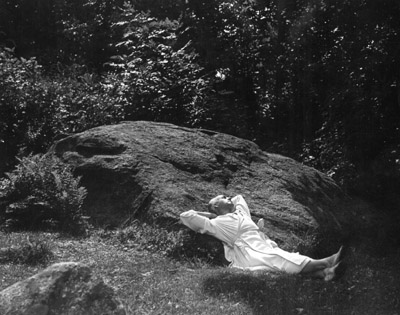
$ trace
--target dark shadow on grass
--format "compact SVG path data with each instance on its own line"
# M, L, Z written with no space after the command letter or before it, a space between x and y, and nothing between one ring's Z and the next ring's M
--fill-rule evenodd
M284 292L287 288L290 292L293 288L289 288L290 284L295 280L288 279L285 275L239 272L223 272L213 277L207 278L204 282L204 289L206 293L214 297L226 298L234 302L240 302L249 305L253 310L254 314L293 314L295 310L291 308L293 303L286 299L292 295L288 292ZM283 277L285 280L281 281Z
M234 303L244 303L251 307L253 314L340 314L346 306L341 304L340 301L347 300L346 296L346 290L343 290L343 283L327 283L321 280L310 279L299 275L292 275L276 273L258 272L239 272L227 270L205 279L203 286L205 293L216 298L227 299Z
M169 257L178 260L187 260L189 261L198 260L213 266L226 266L229 264L225 258L224 253L223 246L221 242L215 238L209 235L205 234L196 233L190 230L185 230L185 232L181 234L180 242L177 242L177 246L172 247L168 254Z

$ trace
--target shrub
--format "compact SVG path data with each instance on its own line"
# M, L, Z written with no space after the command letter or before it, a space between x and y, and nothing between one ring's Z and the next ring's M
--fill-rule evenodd
M94 127L116 123L126 118L123 113L122 98L116 93L107 80L104 83L100 81L100 76L88 73L86 67L75 64L71 66L59 66L60 75L55 75L52 79L56 92L54 96L54 103L57 104L57 113L58 131L64 133L74 133L83 131Z
M78 132L105 124L112 124L124 119L122 108L118 103L121 99L108 85L100 83L97 77L87 72L86 68L76 65L65 67L59 66L58 71L50 76L45 74L40 66L34 58L26 59L15 57L11 49L4 49L0 47L0 173L13 167L15 162L15 156L25 156L29 153L44 153L58 134L62 134Z
M6 174L8 178L5 178L0 181L0 221L6 228L13 229L20 229L57 228L63 231L78 232L83 232L84 222L82 214L82 205L87 193L85 187L79 187L80 178L75 178L72 172L72 168L64 163L56 157L51 155L31 155L21 159L15 170Z
M40 84L39 79L41 68L34 58L26 60L22 58L20 59L14 57L12 51L0 48L0 155L4 164L0 166L7 168L12 165L15 156L19 151L27 149L30 151L35 151L42 150L46 138L52 138L54 135L52 128L53 120L55 115L54 106L51 101L49 90L44 86Z

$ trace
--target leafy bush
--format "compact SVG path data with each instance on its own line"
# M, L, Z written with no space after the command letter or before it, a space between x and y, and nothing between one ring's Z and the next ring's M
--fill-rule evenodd
M82 232L84 227L84 222L82 214L82 205L87 193L85 187L79 187L80 178L74 178L71 167L64 164L57 158L51 155L36 155L22 158L14 171L7 173L7 178L0 180L0 222L7 228L16 229L34 229L46 227L60 228L62 231L77 232Z
M0 149L3 161L6 161L6 165L0 165L0 167L4 167L11 166L14 157L20 150L37 151L41 151L46 144L46 139L54 137L54 128L55 106L51 99L51 89L43 84L39 81L41 68L34 58L26 60L27 59L13 57L12 50L0 49Z
M57 112L58 132L67 133L74 133L83 131L94 127L116 123L124 119L123 108L120 96L115 93L113 89L110 88L108 83L104 83L96 76L87 72L85 68L77 65L62 68L60 75L53 78L57 92L53 100L57 105Z
M119 54L113 57L109 64L115 72L107 77L111 87L123 98L126 118L132 120L146 120L165 121L178 124L197 125L207 119L207 102L211 94L210 78L204 74L203 68L196 62L197 56L190 47L190 41L185 45L180 45L176 34L181 26L178 20L159 20L146 13L136 11L131 4L125 3L120 21L114 24L114 28L120 29L123 34L123 41L116 45L119 50Z
M123 119L122 107L118 103L121 98L110 89L108 84L101 84L97 77L87 72L87 68L76 65L66 67L58 66L58 73L48 76L43 73L41 67L34 58L28 59L14 57L12 49L0 49L0 161L5 161L3 166L0 162L0 172L11 169L15 160L15 156L25 156L31 153L43 153L53 141L54 137L60 134L64 134L78 132L101 125L115 123Z
M358 180L355 165L351 161L348 155L348 151L340 144L340 138L344 136L337 129L332 133L327 132L314 140L310 143L303 144L301 153L296 157L305 164L324 172L333 179L347 192L356 182Z

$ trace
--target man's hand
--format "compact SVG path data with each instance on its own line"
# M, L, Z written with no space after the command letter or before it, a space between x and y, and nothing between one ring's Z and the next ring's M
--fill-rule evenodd
M278 247L278 246L276 242L271 240L272 239L269 239L265 241L270 244L272 248L274 248Z

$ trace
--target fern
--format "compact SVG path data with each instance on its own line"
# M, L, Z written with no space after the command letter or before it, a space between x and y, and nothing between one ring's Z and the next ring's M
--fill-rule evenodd
M9 228L29 229L46 228L54 226L64 231L77 231L82 230L84 223L82 216L82 205L87 193L85 187L79 187L80 177L74 177L72 168L64 163L56 157L51 155L33 155L20 159L15 170L5 175L9 178L3 178L0 182L0 187L1 191L0 196L0 222L4 227Z

